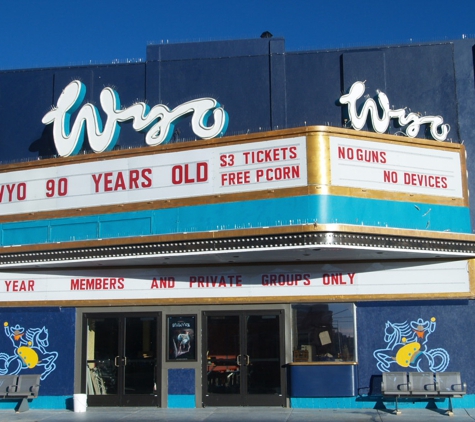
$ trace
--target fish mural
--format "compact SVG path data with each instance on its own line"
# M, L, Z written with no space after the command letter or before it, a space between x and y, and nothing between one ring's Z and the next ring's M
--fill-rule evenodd
M429 349L427 345L429 337L436 329L436 318L434 316L429 320L424 320L420 318L414 321L400 323L386 322L384 338L386 345L384 349L374 350L373 355L377 361L377 368L382 372L390 372L394 366L398 366L402 368L410 368L422 372L426 371L437 372L442 372L446 370L450 361L449 353L444 349L440 348Z
M42 369L41 380L43 380L52 372L56 369L56 361L58 357L58 352L48 350L49 344L49 334L46 327L38 328L30 328L26 329L18 324L11 326L8 322L4 322L4 331L6 336L11 340L13 347L13 352L9 354L5 352L0 352L0 375L14 375L26 370L36 368Z

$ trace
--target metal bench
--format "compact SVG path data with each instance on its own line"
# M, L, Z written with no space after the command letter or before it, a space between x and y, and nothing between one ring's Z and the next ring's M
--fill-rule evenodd
M22 399L15 409L17 413L29 410L28 400L33 399L38 397L40 384L40 374L32 374L30 375L6 375L0 376L0 399Z
M396 405L395 414L401 414L398 405L398 399L401 398L429 399L436 408L435 399L449 399L449 409L445 412L452 417L453 413L452 398L459 398L466 394L466 384L461 382L461 377L459 372L440 372L436 373L428 372L388 372L382 374L382 380L381 389L383 396L389 396L395 398Z

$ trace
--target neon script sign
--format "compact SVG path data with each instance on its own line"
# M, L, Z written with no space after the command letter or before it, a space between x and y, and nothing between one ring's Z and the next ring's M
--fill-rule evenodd
M371 117L371 123L374 129L378 133L386 133L391 119L397 119L400 126L404 128L404 133L410 137L415 137L419 132L421 125L430 124L430 132L432 137L438 141L445 141L451 126L444 124L442 116L420 116L419 114L412 112L406 115L406 109L399 109L395 110L391 109L388 97L382 92L377 89L377 95L379 106L382 111L382 117L380 117L377 103L373 98L367 98L360 112L358 115L356 101L362 97L365 91L365 82L357 81L351 86L349 93L340 97L340 104L348 104L348 113L352 127L357 130L361 130L364 126L369 116Z
M79 108L85 97L86 87L82 82L75 80L66 86L58 99L56 106L43 117L42 123L46 125L53 123L53 137L58 155L65 157L78 154L83 145L86 130L91 149L97 153L113 150L120 133L120 123L132 120L134 130L146 133L145 139L146 145L153 146L169 142L173 135L175 124L191 114L191 126L195 135L203 139L209 139L221 136L226 132L229 120L228 115L216 100L209 98L196 99L182 104L171 110L166 105L157 105L151 108L145 103L139 102L127 108L121 108L120 99L118 93L110 87L104 88L100 95L100 102L102 109L108 117L104 125L97 109L93 104L87 103L81 107L72 126L70 121L73 113ZM215 123L208 125L208 120L212 114Z

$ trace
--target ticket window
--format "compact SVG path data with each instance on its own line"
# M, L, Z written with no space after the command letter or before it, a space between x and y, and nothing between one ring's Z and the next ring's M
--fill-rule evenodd
M355 331L355 305L350 303L310 303L308 304L292 304L293 326L293 362L356 362Z

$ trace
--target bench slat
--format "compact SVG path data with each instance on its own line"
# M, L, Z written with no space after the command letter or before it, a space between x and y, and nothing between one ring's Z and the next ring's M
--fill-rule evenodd
M19 375L18 380L17 387L15 391L8 393L8 397L16 397L37 398L39 391L40 375L36 374L30 374L26 375Z
M386 372L382 374L382 384L381 388L383 395L400 396L410 395L407 372Z
M435 380L434 373L430 372L409 372L409 378L411 394L414 395L432 395L436 394L436 384Z
M466 393L466 384L461 382L461 377L460 373L456 372L443 372L439 373L436 373L436 377L437 389L440 395L446 396L449 395L455 397L459 396L460 397Z
M0 376L0 396L4 397L16 391L18 379L18 375L2 375L4 376Z

